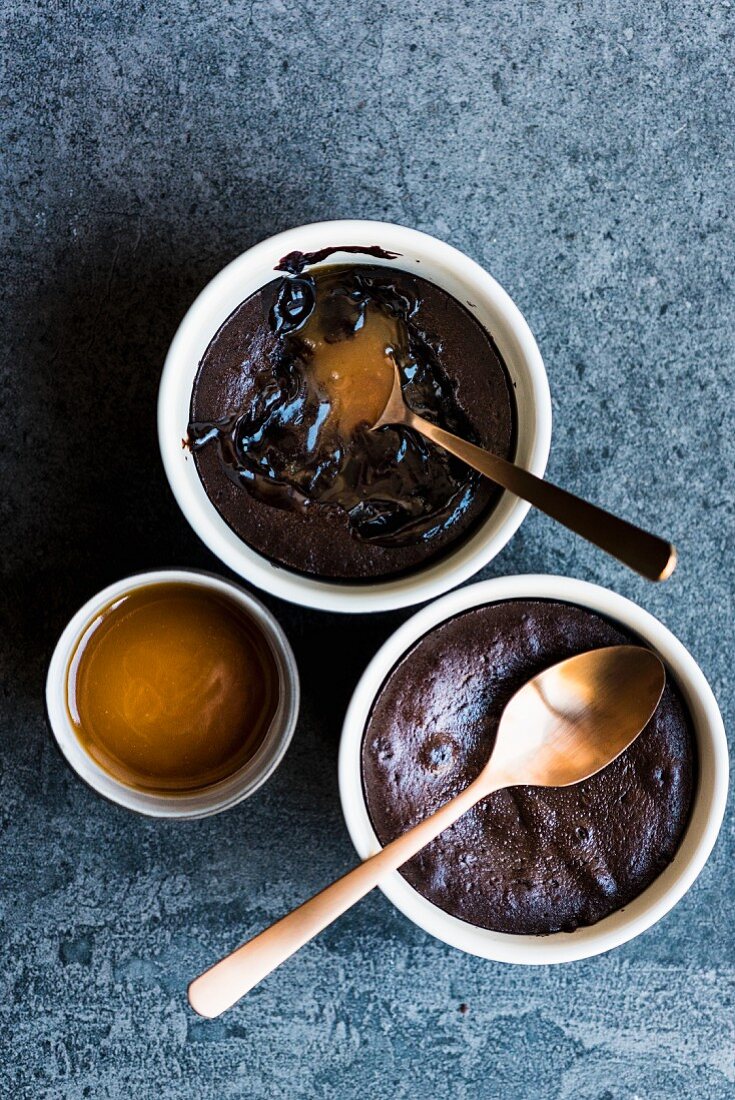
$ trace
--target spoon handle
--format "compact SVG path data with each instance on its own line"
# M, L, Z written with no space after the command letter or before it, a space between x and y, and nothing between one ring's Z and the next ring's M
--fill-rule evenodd
M470 786L436 812L309 900L219 961L191 982L188 989L188 1001L197 1013L208 1018L219 1016L267 975L369 892L389 873L402 865L482 798L505 783L489 783L486 769Z
M520 497L610 554L651 581L666 580L675 569L677 558L676 551L672 544L540 478L521 468L434 425L407 408L403 422L509 491Z

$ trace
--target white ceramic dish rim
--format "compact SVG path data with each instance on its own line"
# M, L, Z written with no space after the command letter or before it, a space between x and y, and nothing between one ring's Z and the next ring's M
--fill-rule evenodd
M473 311L493 334L516 385L519 416L516 460L539 476L544 476L551 438L551 401L546 373L538 347L521 312L501 286L481 266L455 248L415 229L378 221L342 220L302 225L256 244L227 265L202 291L184 317L168 352L160 384L158 406L159 443L165 472L179 506L196 533L219 559L250 583L281 598L312 608L341 612L367 612L391 610L432 599L468 579L497 555L519 527L530 506L505 492L493 511L468 540L438 561L402 577L366 584L334 583L302 575L275 564L246 545L226 524L204 491L188 452L181 445L186 432L191 391L198 364L214 333L242 300L276 275L273 269L280 258L294 250L307 252L336 244L378 245L399 255L395 261L369 260L409 269L412 260L424 264L413 268L473 306Z
M675 859L651 885L625 908L590 927L543 937L512 935L477 928L446 913L421 896L395 871L380 888L405 916L432 935L457 948L484 958L510 963L547 964L579 960L610 950L637 936L661 919L682 897L700 873L716 840L724 814L728 785L728 747L718 704L700 668L679 640L653 616L628 599L600 586L570 578L546 575L521 575L488 580L453 592L418 612L392 635L374 657L356 687L345 718L339 752L339 784L342 807L349 834L360 857L364 859L380 849L366 809L361 779L360 748L365 724L377 693L392 667L417 640L440 623L472 607L503 600L523 598L557 599L590 608L622 623L654 648L672 671L691 711L699 753L699 776L691 819Z
M273 773L285 755L295 729L299 710L300 688L297 666L289 641L273 614L237 583L204 571L189 569L163 569L136 574L113 583L88 600L73 616L59 638L48 669L46 685L47 714L54 737L68 763L86 783L102 796L126 808L151 817L187 819L209 816L229 809L254 793ZM98 613L116 599L132 591L161 583L182 583L219 592L242 606L261 628L270 645L278 670L280 691L277 709L263 742L254 756L236 773L202 791L182 796L161 796L133 789L115 779L91 759L80 743L68 714L66 703L67 670L79 638Z

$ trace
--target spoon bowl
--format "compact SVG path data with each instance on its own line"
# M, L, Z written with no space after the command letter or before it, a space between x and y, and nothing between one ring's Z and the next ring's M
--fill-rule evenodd
M520 688L505 707L493 751L484 769L493 784L505 775L508 785L568 786L580 782L613 762L637 737L658 706L665 684L665 669L659 657L650 650L635 646L621 645L586 652L568 659L542 672Z
M524 685L512 698L502 714L495 745L485 767L467 788L441 808L320 893L209 968L189 985L189 1002L198 1014L211 1018L220 1015L262 979L370 891L389 873L401 866L484 797L496 790L515 785L560 786L582 781L612 762L643 730L657 708L665 683L664 665L653 652L638 646L613 646L580 654L549 668Z

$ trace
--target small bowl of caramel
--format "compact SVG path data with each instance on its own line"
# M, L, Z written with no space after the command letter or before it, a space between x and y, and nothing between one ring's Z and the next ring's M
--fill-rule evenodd
M236 584L210 574L187 570L164 570L137 575L115 583L91 599L75 614L60 637L49 667L46 690L48 717L56 740L69 765L99 794L127 808L156 817L197 818L220 812L245 799L266 781L283 758L295 728L299 703L298 671L289 642L275 618L259 601Z

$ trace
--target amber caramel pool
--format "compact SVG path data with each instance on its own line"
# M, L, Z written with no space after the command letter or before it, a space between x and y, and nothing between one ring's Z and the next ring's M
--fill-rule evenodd
M92 759L120 782L145 792L189 794L207 787L235 773L255 754L265 737L276 710L278 695L278 671L268 641L248 613L232 600L216 592L188 583L151 584L118 598L99 613L83 634L70 661L67 679L67 708L79 741Z

